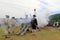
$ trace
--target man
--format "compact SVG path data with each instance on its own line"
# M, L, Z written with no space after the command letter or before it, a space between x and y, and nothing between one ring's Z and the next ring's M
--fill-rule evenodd
M36 15L33 15L33 17L31 21L32 31L33 32L35 32L38 24L37 23Z
M4 23L3 27L5 32L5 36L6 38L9 37L10 31L9 32L10 24L10 20L8 15L7 14L5 20L4 18Z
M10 21L10 23L12 28L11 32L12 30L12 33L14 33L14 29L18 26L18 24L15 18L16 17L12 17Z

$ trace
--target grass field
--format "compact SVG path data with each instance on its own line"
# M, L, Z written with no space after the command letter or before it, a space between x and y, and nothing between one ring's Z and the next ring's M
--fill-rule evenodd
M32 34L34 33L28 33L30 32L27 33L23 36L19 36L13 35L9 38L4 38L6 37L2 36L4 33L2 29L0 27L0 40L60 40L60 30L56 30L58 29L52 31L47 29L48 30L43 29L40 31L35 33L35 35Z

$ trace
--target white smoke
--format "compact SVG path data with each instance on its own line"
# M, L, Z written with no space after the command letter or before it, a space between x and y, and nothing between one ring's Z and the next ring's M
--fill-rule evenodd
M43 27L47 25L48 24L50 13L49 15L49 10L44 10L46 11L41 12L38 10L36 14L37 15L38 27Z
M44 26L48 24L48 19L49 15L47 14L49 14L48 10L41 12L40 11L38 8L41 7L38 1L39 0L32 0L34 1L30 0L31 1L27 0L0 0L0 18L3 17L5 17L5 15L10 15L11 17L14 16L18 18L23 17L25 17L25 11L30 17L30 13L32 16L34 14L33 9L35 8L39 10L36 12L38 23L39 28L40 27Z

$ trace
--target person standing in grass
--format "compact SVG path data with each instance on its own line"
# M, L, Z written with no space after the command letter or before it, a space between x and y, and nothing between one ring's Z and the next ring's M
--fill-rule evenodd
M12 29L12 33L14 33L14 29L18 26L18 24L15 17L12 17L10 21L10 22Z
M31 21L32 31L32 32L36 32L37 25L38 25L36 17L36 15L33 15L33 17Z
M9 15L6 15L6 18L4 20L4 26L5 36L6 38L9 37L10 31L9 30L10 26L10 22Z

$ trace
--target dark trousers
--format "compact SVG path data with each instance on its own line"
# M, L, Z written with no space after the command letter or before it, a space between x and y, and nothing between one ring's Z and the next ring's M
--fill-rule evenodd
M36 25L32 24L32 29L36 29Z

